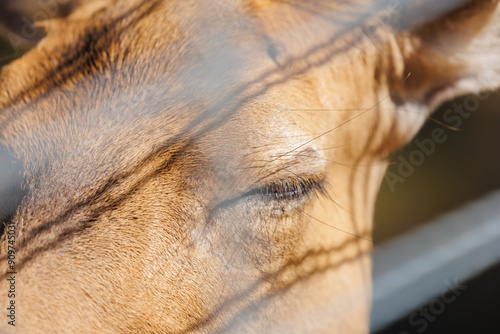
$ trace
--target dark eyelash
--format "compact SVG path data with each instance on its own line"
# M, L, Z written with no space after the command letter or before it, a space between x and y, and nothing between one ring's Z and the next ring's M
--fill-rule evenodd
M224 201L216 205L213 210L217 210L223 208L231 206L243 199L255 196L259 196L266 200L280 201L293 200L297 200L309 194L315 193L322 194L326 194L324 186L324 178L317 176L307 178L301 177L280 180L272 182L261 188L252 190L238 197Z
M289 200L298 199L314 191L318 191L324 193L323 179L316 177L312 177L310 178L298 178L275 181L267 185L260 190L261 195L265 198L275 200Z

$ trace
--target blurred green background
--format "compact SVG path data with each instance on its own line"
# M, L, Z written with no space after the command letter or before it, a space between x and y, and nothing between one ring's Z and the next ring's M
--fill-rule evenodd
M416 140L424 141L431 138L431 132L437 128L444 129L448 139L441 144L437 143L434 153L426 157L422 166L416 166L413 174L406 178L404 182L395 184L392 189L386 179L382 184L376 208L374 237L376 242L380 242L410 229L435 217L500 188L500 94L497 92L490 95L488 99L481 101L478 110L471 113L469 118L464 119L459 129L453 129L444 125L450 125L444 114L455 104L463 105L465 97L448 102L436 111L417 136L410 144L394 154L391 160L393 164L389 167L389 172L397 174L401 156L408 161L411 152L421 149L415 144Z
M395 183L392 188L385 179L382 185L376 207L374 234L375 244L379 244L399 234L404 233L441 215L500 188L500 95L497 91L487 99L480 102L479 108L463 121L459 129L452 129L446 125L446 113L454 104L463 105L467 96L446 103L437 110L412 142L393 155L393 162L388 171L397 175L401 157L409 161L410 154L416 150L423 151L415 142L432 138L431 132L438 128L444 129L447 137L447 141L436 145L434 153L426 156L423 164L415 167L414 172L401 183ZM444 313L428 324L424 334L463 333L498 333L500 326L500 320L497 313L500 308L500 263L463 283L468 289L457 301L447 306ZM375 334L400 334L421 333L409 321L411 313L416 312L417 308L394 324Z
M24 50L15 49L13 46L4 39L0 38L0 67L2 67L7 64L14 59L22 55L22 54Z

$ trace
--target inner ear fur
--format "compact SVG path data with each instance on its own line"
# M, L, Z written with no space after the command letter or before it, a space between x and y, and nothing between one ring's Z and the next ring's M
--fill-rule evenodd
M39 41L44 35L43 29L37 28L37 23L55 18L64 17L68 15L80 4L81 0L51 0L47 1L33 0L2 0L0 7L0 35L11 42L24 47L30 47Z
M410 101L429 106L433 108L445 100L464 94L495 89L500 86L500 63L499 59L500 51L500 25L499 0L475 0L429 23L419 26L411 31L399 33L398 43L404 59L404 71L401 75L409 78L395 83L394 91L400 101Z
M89 17L97 10L114 4L117 0L2 0L0 3L0 36L9 42L16 49L20 47L23 49L32 47L42 39L45 35L45 28L52 19L65 18L70 16Z

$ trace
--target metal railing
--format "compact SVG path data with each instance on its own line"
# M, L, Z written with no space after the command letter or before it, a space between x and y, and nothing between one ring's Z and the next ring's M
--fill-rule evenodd
M495 192L477 201L377 247L374 252L373 276L374 281L373 300L371 319L371 331L374 332L384 328L435 297L440 296L444 303L454 297L450 291L462 282L474 276L500 261L500 192Z

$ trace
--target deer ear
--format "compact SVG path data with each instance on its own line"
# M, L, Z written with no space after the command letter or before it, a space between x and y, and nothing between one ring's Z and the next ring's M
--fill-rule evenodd
M67 16L80 2L80 0L51 0L47 1L33 0L3 0L0 6L0 34L4 36L13 46L27 47L31 46L38 42L44 35L43 30L36 26L38 22L45 21L54 18Z
M25 48L29 48L38 42L44 35L43 23L51 19L68 17L78 11L78 18L90 17L92 13L114 2L114 0L2 0L0 4L0 36L6 39L14 49Z
M404 71L403 76L408 76L407 80L401 80L396 83L394 89L396 100L420 104L432 109L444 101L459 95L487 90L492 90L500 87L500 17L498 0L471 0L465 5L430 22L421 23L398 34L398 42L404 58Z

